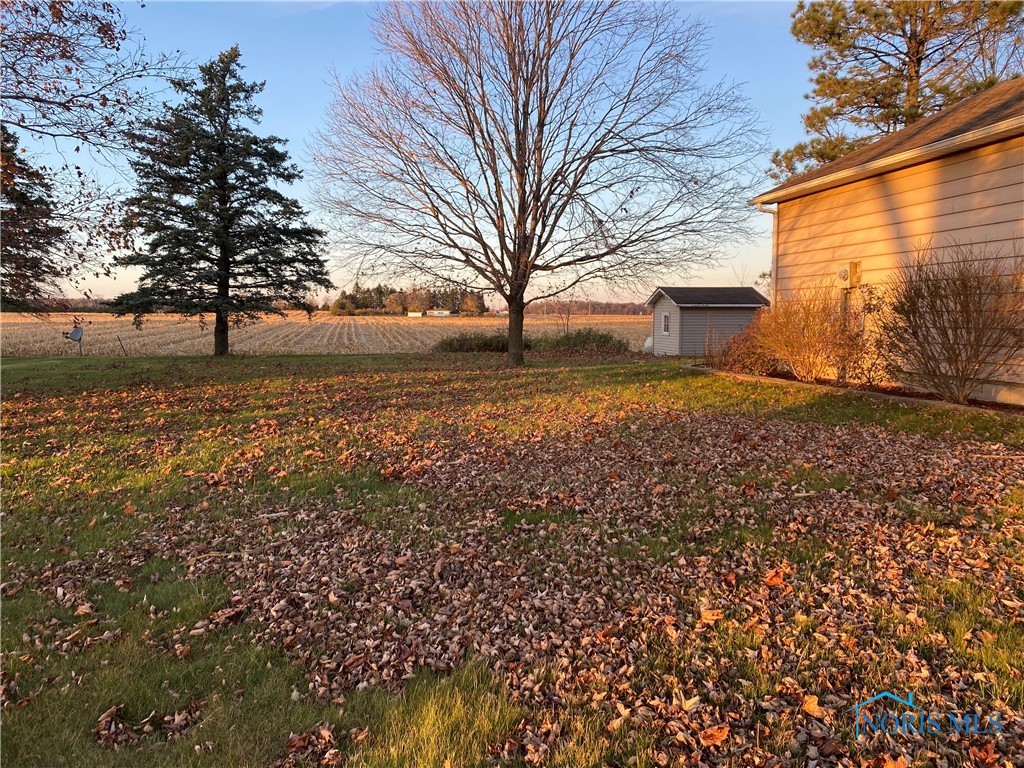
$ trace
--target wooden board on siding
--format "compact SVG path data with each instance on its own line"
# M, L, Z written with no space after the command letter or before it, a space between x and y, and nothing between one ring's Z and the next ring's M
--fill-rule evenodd
M796 280L803 282L810 278L820 277L834 280L839 269L844 268L851 261L861 262L862 284L879 284L887 281L893 269L904 260L916 256L918 243L911 241L904 245L890 241L883 241L854 248L829 248L795 254L793 259L781 253L776 270L777 290L784 291L791 289L790 282ZM1014 247L1020 247L1024 234L1018 228L1006 230L1003 237L985 238L985 248L994 260L1002 260L1006 263L1008 275L1011 262L1007 257L1013 253ZM939 255L950 246L939 241L931 243ZM923 240L919 244L923 246L928 242Z
M973 178L910 191L875 195L852 195L843 199L841 205L822 210L803 210L795 206L783 212L783 228L786 232L803 227L815 227L835 222L838 213L851 217L866 215L916 205L933 205L942 210L963 210L969 208L980 195L982 206L1009 202L1022 196L1022 182L1016 176L1024 176L1024 168L1014 168L1012 173L1005 171L983 174Z
M909 199L899 196L868 199L845 208L841 217L834 211L784 218L779 234L779 245L788 245L817 237L854 232L895 221L927 228L937 217L962 216L978 211L990 218L1001 214L1006 221L1019 220L1024 209L1024 181L1004 186L991 187L982 191L966 193L939 200Z
M797 229L798 239L791 231L779 237L779 254L802 250L808 246L816 250L828 248L853 247L885 240L929 239L967 230L984 230L1006 224L1015 225L1024 238L1024 223L1021 218L1023 199L1003 204L952 213L929 215L923 207L898 209L869 217L865 216L838 220L829 227L805 228Z

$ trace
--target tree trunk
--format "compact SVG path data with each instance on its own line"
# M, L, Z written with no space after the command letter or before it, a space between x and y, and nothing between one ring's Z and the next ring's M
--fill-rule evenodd
M215 341L214 356L225 356L229 354L229 340L228 336L229 330L227 312L218 309L215 316L214 343Z
M215 343L214 356L225 356L229 354L229 329L227 304L230 297L230 253L226 243L228 238L226 233L219 249L218 259L217 286L217 293L218 303L215 310L215 328L214 337ZM222 196L221 211L227 210L227 196L225 192Z
M522 298L508 300L509 323L508 332L508 350L507 357L509 365L521 367L524 363L524 325L525 303Z

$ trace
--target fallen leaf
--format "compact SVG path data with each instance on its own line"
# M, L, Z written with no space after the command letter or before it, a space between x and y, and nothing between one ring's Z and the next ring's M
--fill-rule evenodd
M721 724L703 730L699 735L700 743L706 746L719 746L727 740L730 730L729 726L725 724Z
M702 610L700 619L701 623L712 624L724 618L724 614L721 610L715 609L707 609Z
M818 703L818 697L814 695L808 695L804 697L801 708L804 712L816 718L823 718L827 712Z

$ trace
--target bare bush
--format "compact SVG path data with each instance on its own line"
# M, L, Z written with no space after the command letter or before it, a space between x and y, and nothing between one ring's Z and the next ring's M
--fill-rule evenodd
M766 310L762 310L755 317L751 324L739 332L724 340L720 339L713 331L709 331L706 347L705 362L711 367L720 370L753 375L769 375L779 368L774 358L765 354L758 344L758 335L760 319Z
M977 244L954 244L940 254L931 246L920 249L915 256L900 266L889 283L884 309L878 322L881 350L896 379L954 402L965 403L985 381L997 377L1001 369L1024 354L1024 258L1019 247L1009 254Z
M838 352L837 380L842 383L852 382L873 386L885 383L887 379L887 368L879 345L878 332L874 320L880 310L882 298L877 286L863 285L856 291L847 291L845 295L846 326L845 345Z
M862 322L851 314L852 310L844 292L828 284L821 284L792 295L778 297L772 307L761 312L756 333L757 344L761 351L785 367L800 381L809 382L825 379L845 379L849 361L857 354L864 335Z

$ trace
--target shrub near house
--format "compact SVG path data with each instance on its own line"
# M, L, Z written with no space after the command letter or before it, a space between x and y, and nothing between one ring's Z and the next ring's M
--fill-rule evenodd
M1018 255L1005 259L990 249L958 246L943 257L931 249L920 252L916 258L901 265L890 281L878 324L879 344L893 377L939 395L947 400L963 403L973 396L985 381L999 379L1024 357L1024 256Z
M971 252L1009 282L1019 281L1020 267L1018 256L1024 248L1024 183L1024 78L1003 82L805 174L795 176L750 201L757 205L774 204L773 300L797 297L824 284L853 297L868 284L884 294L888 285L897 291L902 268L924 256L931 262L963 261L961 251ZM977 353L993 344L953 334L934 338L951 356L926 377L900 375L902 383L930 390L955 401L966 397L1024 404L1024 354L1018 353L1007 365L991 365ZM903 338L909 341L938 332L920 318L913 324L904 324ZM910 374L922 369L909 358L919 353L892 350L894 367ZM952 313L962 329L971 321L975 308ZM939 380L948 375L961 382L973 378L969 392L963 383L951 386ZM938 302L942 292L929 291L922 297Z
M1024 257L1004 258L983 248L957 247L940 257L931 249L924 250L898 268L880 293L872 290L845 291L825 283L779 299L772 308L763 310L747 333L732 340L711 356L711 364L728 370L762 375L776 368L791 373L797 380L808 382L828 380L873 385L884 379L907 384L957 403L968 402L985 382L1004 376L1024 354Z

